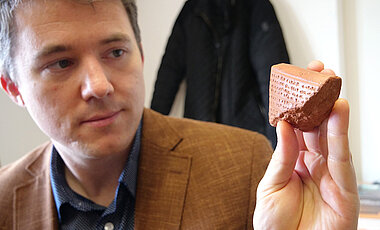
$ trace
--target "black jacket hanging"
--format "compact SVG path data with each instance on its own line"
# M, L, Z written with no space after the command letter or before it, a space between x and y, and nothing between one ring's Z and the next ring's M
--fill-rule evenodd
M289 62L288 56L281 29L273 8L268 0L187 0L175 23L164 54L155 85L151 108L164 114L169 114L180 84L184 78L186 82L186 94L184 116L190 118L207 121L211 121L239 127L259 132L267 136L274 146L276 144L275 129L268 124L269 77L271 65L283 62Z

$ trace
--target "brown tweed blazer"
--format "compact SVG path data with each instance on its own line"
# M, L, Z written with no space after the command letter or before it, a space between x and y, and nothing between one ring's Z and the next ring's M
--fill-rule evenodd
M163 229L167 230L174 229L252 229L252 217L255 204L255 195L258 182L262 177L270 159L272 151L269 143L262 135L252 132L216 124L183 119L169 118L145 108L143 119L143 127L141 149L138 174L137 193L135 212L135 229ZM0 229L32 230L37 229L58 229L56 209L51 190L49 170L52 145L50 142L39 147L18 161L0 169Z

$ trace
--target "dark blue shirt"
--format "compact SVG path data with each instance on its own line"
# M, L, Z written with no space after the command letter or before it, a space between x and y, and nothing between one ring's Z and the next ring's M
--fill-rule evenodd
M107 230L118 229L134 229L134 212L136 193L136 188L138 164L140 149L142 127L141 122L138 128L126 163L123 171L119 178L119 182L114 199L108 207L104 207L95 203L88 199L76 193L68 186L64 172L65 164L55 148L53 146L51 161L51 184L54 198L58 214L60 229L79 229L83 230L88 229L103 229Z

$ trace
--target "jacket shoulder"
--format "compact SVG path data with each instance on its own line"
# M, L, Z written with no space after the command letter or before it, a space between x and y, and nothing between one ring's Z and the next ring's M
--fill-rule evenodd
M52 146L51 142L47 142L37 147L18 160L14 162L4 166L0 170L0 184L3 186L0 186L0 200L3 200L2 197L7 194L11 194L12 190L18 186L22 185L25 181L39 175L49 168L48 162L50 158L48 153L52 150Z
M188 144L191 146L208 146L212 148L215 147L215 148L223 146L239 146L237 153L238 152L245 152L249 149L252 153L261 155L262 154L272 153L272 148L267 138L262 134L252 131L244 129L211 122L207 122L184 118L177 118L166 116L149 109L144 110L145 122L147 126L147 131L152 132L156 134L160 133L163 135L170 132L183 139ZM161 131L165 129L165 133Z
M249 130L217 123L210 122L200 121L189 119L183 118L185 119L168 118L171 125L174 129L179 131L186 138L191 138L195 142L202 144L204 140L205 141L211 141L216 144L219 143L225 145L240 145L241 150L254 148L259 152L262 150L266 152L272 152L269 142L265 136L257 132Z
M24 199L17 196L18 192L35 181L44 176L48 176L49 170L50 154L52 146L51 142L46 143L41 145L25 155L25 156L13 163L6 165L0 169L0 229L8 229L12 228L15 216L15 208L19 207L15 203L16 200ZM31 199L37 199L37 197L30 196ZM37 193L42 193L43 191L38 190Z

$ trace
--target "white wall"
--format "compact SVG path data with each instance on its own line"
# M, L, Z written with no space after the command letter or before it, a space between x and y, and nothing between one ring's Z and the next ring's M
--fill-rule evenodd
M5 93L0 92L0 109L1 107L0 116L0 165L4 165L14 161L22 156L33 148L38 144L48 140L48 139L39 129L34 123L25 109L19 107L15 104L7 97Z
M380 76L377 68L380 66L380 13L380 1L376 0L361 0L351 1L345 19L351 18L350 22L346 24L348 33L346 38L349 42L350 53L346 57L348 67L352 68L352 75L348 75L352 81L352 87L350 87L350 92L357 101L356 101L352 110L355 110L354 114L359 121L357 130L356 141L360 143L361 159L360 165L361 167L362 180L370 182L376 180L380 181L380 149L378 143L380 140L380 124L378 120L380 112L380 97L378 93L380 90ZM356 134L350 133L354 136Z
M343 85L342 96L349 100L351 107L350 141L353 157L359 180L369 182L380 179L380 168L376 165L380 160L380 152L375 145L380 136L376 131L380 129L379 122L375 120L379 113L379 96L374 96L380 82L375 71L380 60L378 56L380 52L380 31L379 27L380 15L380 0L270 0L274 6L283 29L291 59L294 64L305 67L310 60L317 59L324 61L327 68L334 69L337 74L343 78ZM174 21L185 0L146 0L138 1L140 25L142 30L142 34L145 57L145 64L146 98L145 105L149 107L154 85L155 78L164 49ZM2 92L0 98L1 113L0 122L0 160L5 164L13 161L46 138L34 125L26 113L10 102ZM183 112L184 88L182 92L177 99L173 115L180 116Z
M342 46L340 45L341 35L339 28L339 5L337 0L322 0L318 1L310 0L271 0L281 24L292 63L299 66L306 67L309 61L315 59L323 60L327 68L333 69L338 75L342 75L343 69L340 60Z

